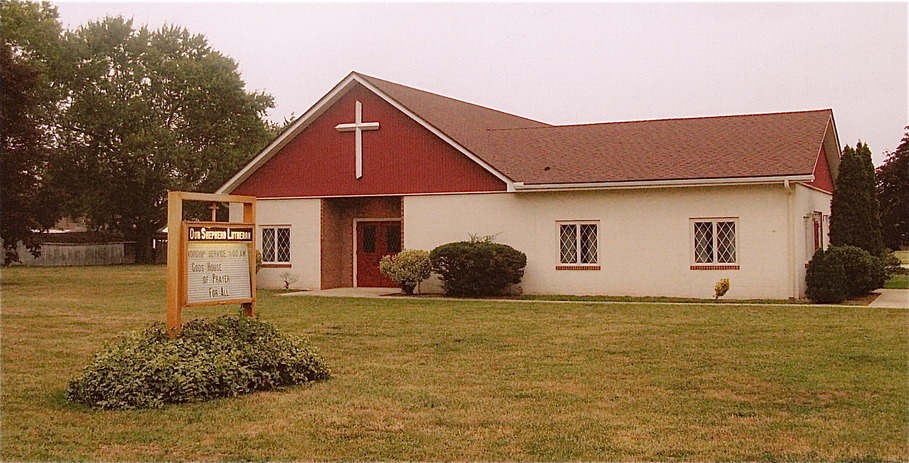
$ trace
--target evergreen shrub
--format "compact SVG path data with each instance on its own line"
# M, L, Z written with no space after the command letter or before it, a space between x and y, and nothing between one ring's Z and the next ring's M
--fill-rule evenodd
M847 295L851 297L857 297L865 295L878 288L882 288L886 280L884 262L864 249L854 246L832 246L828 251L828 258L841 263L845 271Z
M845 271L841 263L828 258L828 252L822 249L818 249L809 263L806 274L806 296L815 303L839 303L845 300L847 296Z
M814 302L827 303L838 303L850 297L859 297L883 286L886 278L885 266L881 259L860 248L853 246L832 246L827 250L818 250L813 257L807 270L806 279L806 296Z
M526 264L526 254L509 246L493 242L489 239L477 240L454 242L439 246L429 253L433 271L439 274L445 294L452 296L489 296L503 294L509 286L520 283Z
M269 323L242 316L225 316L212 320L193 320L183 325L182 333L173 339L169 338L163 323L155 323L143 331L128 334L102 352L98 353L80 375L69 383L66 393L67 399L98 409L127 409L156 408L173 403L196 402L267 390L329 378L330 370L305 339L280 333Z

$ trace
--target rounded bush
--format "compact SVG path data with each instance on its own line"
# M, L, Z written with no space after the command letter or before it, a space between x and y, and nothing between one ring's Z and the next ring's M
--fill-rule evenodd
M526 255L509 246L488 241L463 241L445 244L434 249L430 254L433 271L439 274L445 294L453 296L486 296L503 294L509 285L521 283L526 263Z
M883 286L886 279L886 269L883 261L860 248L853 246L831 246L827 251L818 250L809 265L806 276L806 294L812 301L826 303L838 303L850 297L859 297Z
M385 256L379 261L379 269L382 273L393 281L408 295L412 294L416 286L431 275L431 267L429 255L428 251L418 250L403 250L397 254Z
M815 303L839 303L845 300L848 295L846 285L846 275L842 263L827 258L829 254L822 249L818 249L809 264L806 274L806 296Z
M122 409L157 408L172 403L195 402L243 394L329 378L330 370L306 340L278 332L271 324L246 317L225 316L212 320L194 320L184 324L182 333L172 340L168 337L163 323L156 323L141 332L130 333L105 350L97 354L80 375L69 383L66 393L69 400L99 409Z
M885 281L885 267L881 259L856 246L832 246L827 253L827 258L839 263L843 266L846 279L846 289L848 297L859 297L883 286Z

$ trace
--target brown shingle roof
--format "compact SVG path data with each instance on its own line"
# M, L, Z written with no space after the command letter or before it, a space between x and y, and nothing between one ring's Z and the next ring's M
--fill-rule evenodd
M481 106L376 78L359 74L358 75L434 126L466 148L479 155L475 150L482 150L488 145L486 130L491 129L499 129L537 127L550 127L550 125L530 119Z
M532 184L758 177L812 174L832 113L830 109L778 113L555 126L372 77L356 74L380 90L514 181Z
M508 176L527 183L569 183L752 177L812 174L831 114L830 110L800 112L610 123L553 127L544 129L500 130L488 131L490 149L481 156Z

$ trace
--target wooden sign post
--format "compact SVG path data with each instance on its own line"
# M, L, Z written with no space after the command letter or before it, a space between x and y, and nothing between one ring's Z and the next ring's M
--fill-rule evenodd
M240 304L244 315L254 317L256 309L256 298L255 197L173 191L168 194L167 302L166 325L170 337L176 336L182 328L182 311L184 307L235 304ZM214 203L241 203L243 207L242 222L215 222L216 209L212 206L212 221L183 221L183 201L196 201Z

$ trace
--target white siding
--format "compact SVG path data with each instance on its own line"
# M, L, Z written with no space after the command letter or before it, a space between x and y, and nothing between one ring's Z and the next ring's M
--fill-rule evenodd
M290 287L294 289L320 289L321 258L320 254L321 212L321 199L266 200L260 199L256 205L256 211L258 228L256 237L257 247L261 252L261 226L289 225L291 232L291 268L261 268L257 275L257 287L265 289L280 289L284 287L284 282L280 275L286 272L297 275L300 279ZM231 208L231 220L239 220L239 211Z
M779 186L765 186L623 190L576 192L477 194L404 197L405 248L431 250L440 244L468 239L470 234L497 235L498 242L510 245L527 254L528 262L521 289L528 294L581 294L712 298L714 285L720 278L728 278L732 286L725 298L789 298L791 273L788 269L788 203L786 190ZM737 217L738 270L690 270L692 242L690 218ZM599 261L602 270L555 270L559 257L556 223L560 220L599 220ZM423 291L437 289L438 285L424 284Z
M832 195L818 190L799 185L795 189L794 207L795 211L795 265L797 277L799 284L799 297L804 297L806 287L805 283L806 267L813 254L813 234L812 225L808 218L811 213L815 211L821 212L825 216L829 217ZM825 221L823 231L825 248L829 241L829 230Z

